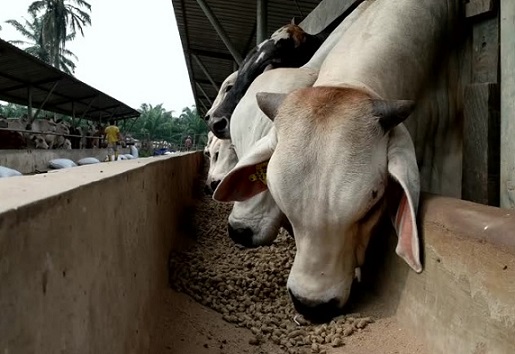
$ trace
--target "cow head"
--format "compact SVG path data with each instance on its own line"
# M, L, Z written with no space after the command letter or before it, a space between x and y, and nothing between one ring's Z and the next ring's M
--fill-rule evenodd
M212 131L217 129L220 124L226 124L226 122L220 123L220 120L216 121L216 122L212 120L212 113L216 110L232 88L235 82L238 75L238 71L235 71L226 78L220 87L219 91L210 109L206 113L205 118L206 122Z
M49 149L49 146L46 141L43 135L37 134L36 135L32 135L31 134L30 139L32 142L33 146L37 149Z
M215 201L243 201L269 190L277 204L292 224L296 243L296 256L288 279L287 286L297 310L313 320L326 320L339 312L348 299L356 268L362 265L370 236L386 205L385 191L395 185L403 188L402 199L396 201L394 224L399 238L396 251L417 273L422 269L419 257L419 244L415 217L419 198L419 175L412 141L402 122L413 111L413 101L388 101L375 98L363 91L348 88L312 87L295 91L289 95L264 93L257 95L258 103L263 112L274 121L274 128L254 146L253 150L222 180L214 194Z
M224 176L233 169L238 161L238 157L230 140L223 140L213 137L208 147L207 155L209 159L209 169L206 184L206 190L211 193L214 191Z
M72 149L72 145L70 140L69 139L65 139L63 145L63 149L70 150Z
M302 28L294 24L287 24L274 32L269 39L262 42L250 51L239 68L238 73L232 88L221 100L216 109L212 110L207 118L210 130L220 139L230 139L230 121L233 113L237 105L247 91L249 87L256 78L265 71L275 68L282 67L299 67L308 62L319 47L323 41L303 31Z

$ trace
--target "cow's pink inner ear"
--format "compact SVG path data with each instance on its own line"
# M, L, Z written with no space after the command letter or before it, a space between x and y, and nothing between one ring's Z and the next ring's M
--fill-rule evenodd
M394 220L394 226L398 237L398 241L396 249L396 253L405 260L408 265L417 272L422 272L422 266L420 260L418 232L416 222L416 215L407 194L403 192Z
M266 190L268 186L256 177L256 165L250 165L241 167L232 171L224 178L216 189L213 195L213 199L220 202L230 202L237 201L242 202Z

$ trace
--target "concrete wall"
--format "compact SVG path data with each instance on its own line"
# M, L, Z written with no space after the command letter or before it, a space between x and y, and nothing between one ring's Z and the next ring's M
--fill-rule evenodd
M374 239L367 256L370 263L363 276L391 306L392 313L397 316L402 324L425 342L429 353L458 354L515 353L515 214L511 210L495 208L446 197L426 196L422 201L419 217L421 221L420 226L423 231L425 264L422 274L416 274L395 254L396 236Z
M143 353L148 351L156 308L160 291L168 286L167 262L170 249L178 245L181 225L184 219L182 212L191 200L192 191L203 161L202 153L190 153L172 157L148 158L78 167L53 173L9 178L0 181L0 353Z
M87 149L65 150L60 149L52 150L0 150L0 166L3 166L15 169L25 174L34 172L37 170L49 170L48 163L51 159L64 158L70 159L76 162L81 159L87 157L95 157L102 161L103 161L107 153L107 149ZM129 148L120 149L120 153L131 153Z

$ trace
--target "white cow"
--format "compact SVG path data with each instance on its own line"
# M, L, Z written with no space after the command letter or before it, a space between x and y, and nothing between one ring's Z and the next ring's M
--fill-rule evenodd
M208 140L205 148L204 149L204 153L209 159L209 169L206 184L206 193L212 193L224 175L230 171L234 167L237 162L237 157L230 139L223 142L219 139L210 131L208 133ZM221 85L218 93L211 107L206 113L206 117L209 117L214 110L216 110L231 89L237 77L238 71L235 71L228 76Z
M209 154L209 149L212 143L214 136L214 134L210 131L209 130L207 137L208 138L207 141L206 145L204 149L204 153L207 157Z
M268 190L292 224L296 242L296 256L288 280L287 286L297 310L310 318L326 319L334 315L347 302L356 267L362 266L372 229L386 208L394 209L393 220L399 239L396 251L416 273L422 271L416 220L420 183L414 146L407 130L402 123L413 111L413 101L430 94L426 88L434 85L428 82L438 76L435 63L447 59L446 53L438 47L452 37L460 1L456 0L376 0L343 35L339 43L325 60L314 87L298 90L288 95L266 93L257 95L260 107L274 122L274 128L248 152L222 181L213 195L219 201L244 201ZM432 125L433 111L414 111L419 125ZM387 198L395 190L400 191L400 200ZM256 177L266 175L265 183Z
M235 109L230 124L230 128L232 140L236 153L240 160L245 157L257 142L269 132L273 124L259 108L255 97L257 92L263 91L283 93L287 93L299 88L312 86L316 79L318 73L316 69L320 67L325 58L336 44L341 36L369 5L371 1L366 1L359 6L345 19L341 23L326 40L308 63L301 68L280 68L266 71L255 79ZM291 232L291 226L269 193L265 192L245 201L237 201L234 205L228 220L228 228L230 237L236 242L248 247L268 244L274 240L280 227L283 226Z
M206 113L205 117L208 117L205 119L209 119L209 118L213 112L217 109L221 102L223 101L227 94L232 88L236 80L238 75L238 71L235 71L226 78L220 87L219 91L211 107Z
M209 159L209 168L206 183L206 190L211 193L214 191L224 176L234 168L238 160L234 147L230 140L225 140L219 139L213 135L211 140L207 147L208 149L206 154Z
M38 119L33 121L30 125L31 130L36 133L42 133L49 148L49 149L56 148L60 148L64 146L66 140L65 136L70 134L69 128L67 124L61 121L60 122L56 122L52 120ZM55 133L59 135L51 134L43 134L45 133Z

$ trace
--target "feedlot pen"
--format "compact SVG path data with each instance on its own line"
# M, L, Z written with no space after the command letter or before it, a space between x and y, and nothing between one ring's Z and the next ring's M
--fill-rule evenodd
M423 195L419 214L424 250L424 271L419 274L411 271L395 253L396 236L381 225L381 237L372 237L360 284L354 286L346 313L328 324L312 325L295 316L286 288L286 280L295 254L293 238L283 231L271 246L250 249L238 248L226 234L227 216L232 206L215 202L203 194L204 158L200 151L175 155L82 166L51 173L7 178L0 181L0 353L144 353L211 354L272 353L515 353L515 303L513 283L515 276L515 242L509 237L515 228L515 218L509 210L480 205L456 199Z

